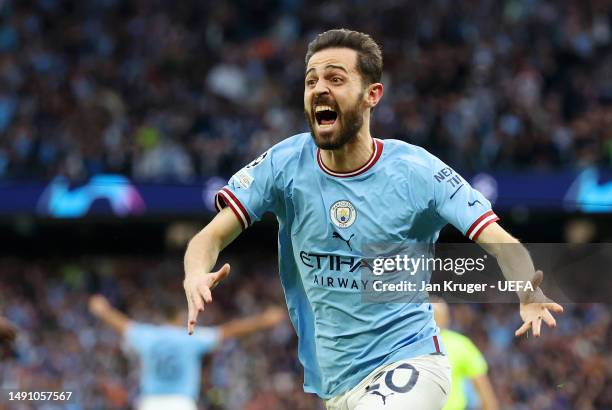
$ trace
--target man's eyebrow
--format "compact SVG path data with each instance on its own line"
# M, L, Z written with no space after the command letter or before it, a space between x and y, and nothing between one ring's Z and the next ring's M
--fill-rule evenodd
M342 66L330 64L324 67L325 70L330 69L338 69L345 72L347 74L349 74L347 70ZM305 75L308 75L308 73L316 69L313 67L312 67L306 71Z

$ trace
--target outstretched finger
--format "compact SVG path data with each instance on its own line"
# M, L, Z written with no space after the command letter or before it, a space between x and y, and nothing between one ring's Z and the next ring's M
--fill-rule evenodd
M542 318L543 317L539 316L532 322L532 328L533 334L535 337L539 337L541 333L541 328Z
M195 298L189 298L190 302L189 304L188 325L188 333L191 334L193 333L195 326L197 322L197 317L199 312L203 311L203 304L199 296ZM198 303L198 299L200 299L199 301Z
M197 313L205 311L204 310L204 302L201 295L197 293L195 293L194 298L194 305Z
M556 321L550 312L546 309L545 309L542 316L543 321L550 327L556 327Z
M212 303L212 294L210 290L207 286L203 285L199 285L201 286L198 289L199 293L206 303ZM203 305L200 307L198 307L199 311L203 311L204 310L204 306ZM197 298L200 299L200 297Z
M542 306L545 308L556 313L562 313L564 310L562 306L554 302L548 302L550 303L546 303Z
M524 322L521 326L520 328L515 331L515 336L520 336L527 332L529 329L531 325L531 322Z
M197 319L197 311L189 297L188 298L188 318L187 329L189 334L192 334L194 329L195 324Z

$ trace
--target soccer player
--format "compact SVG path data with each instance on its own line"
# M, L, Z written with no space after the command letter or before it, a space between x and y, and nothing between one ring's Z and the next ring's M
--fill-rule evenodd
M92 314L103 321L122 336L127 347L137 352L141 363L140 383L141 397L138 407L141 410L192 410L197 408L196 403L200 388L201 360L204 354L212 350L225 340L243 337L262 330L273 327L285 319L286 315L283 309L276 307L269 308L262 314L247 318L234 320L219 326L200 329L191 338L182 330L183 318L179 311L167 312L169 322L164 325L154 325L135 322L110 305L106 298L100 295L93 295L89 301L89 308Z
M370 134L370 114L383 97L381 50L371 37L363 33L342 29L321 33L309 45L305 60L304 111L311 131L285 139L237 172L215 198L220 213L190 241L185 256L185 289L189 310L188 331L193 332L197 316L212 299L211 290L231 271L228 263L213 271L220 252L244 230L268 212L275 214L279 224L279 268L290 316L298 336L298 356L304 367L304 389L323 398L328 409L440 409L445 403L450 387L450 368L429 303L362 303L363 285L359 269L362 246L374 243L434 244L443 226L450 223L493 255L508 279L532 281L537 291L521 294L520 313L524 323L517 331L517 336L532 328L535 336L539 335L542 321L553 327L555 323L550 311L561 312L560 306L545 299L539 287L543 274L535 273L530 256L523 247L502 245L520 243L500 226L488 200L448 166L424 149L400 141L375 138Z
M450 322L449 308L446 302L438 297L430 297L434 312L434 317L437 324L440 328L440 335L448 356L451 366L451 388L449 396L443 410L464 410L468 404L464 389L465 379L470 379L478 394L482 410L498 410L498 402L487 374L487 363L480 351L468 337L447 328Z

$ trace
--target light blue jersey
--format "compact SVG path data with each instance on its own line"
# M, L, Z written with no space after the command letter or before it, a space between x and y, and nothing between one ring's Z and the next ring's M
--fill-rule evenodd
M159 395L183 395L196 400L199 394L201 377L201 360L203 355L215 347L219 339L219 331L215 328L204 328L198 329L190 336L180 327L165 325L160 326L131 322L124 336L124 340L128 347L136 351L140 360L140 387L142 396Z
M443 352L430 303L362 303L362 293L365 288L360 271L360 246L372 243L435 243L444 224L451 223L474 241L486 225L498 219L492 211L489 201L440 160L421 148L396 140L374 140L374 151L368 162L358 169L347 173L337 173L326 168L309 132L282 141L234 175L216 197L217 209L229 206L245 229L268 212L275 213L279 223L279 268L290 316L299 338L299 358L305 369L304 389L327 399L345 392L356 385L376 368L384 364L426 354Z

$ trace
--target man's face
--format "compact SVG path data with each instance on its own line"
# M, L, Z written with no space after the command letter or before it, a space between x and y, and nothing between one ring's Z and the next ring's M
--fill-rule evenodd
M364 111L366 107L364 103L364 90L361 76L357 70L357 52L351 49L343 48L331 48L322 50L312 55L308 63L306 70L304 96L304 110L316 145L322 149L337 149L356 138L358 132L363 125Z

